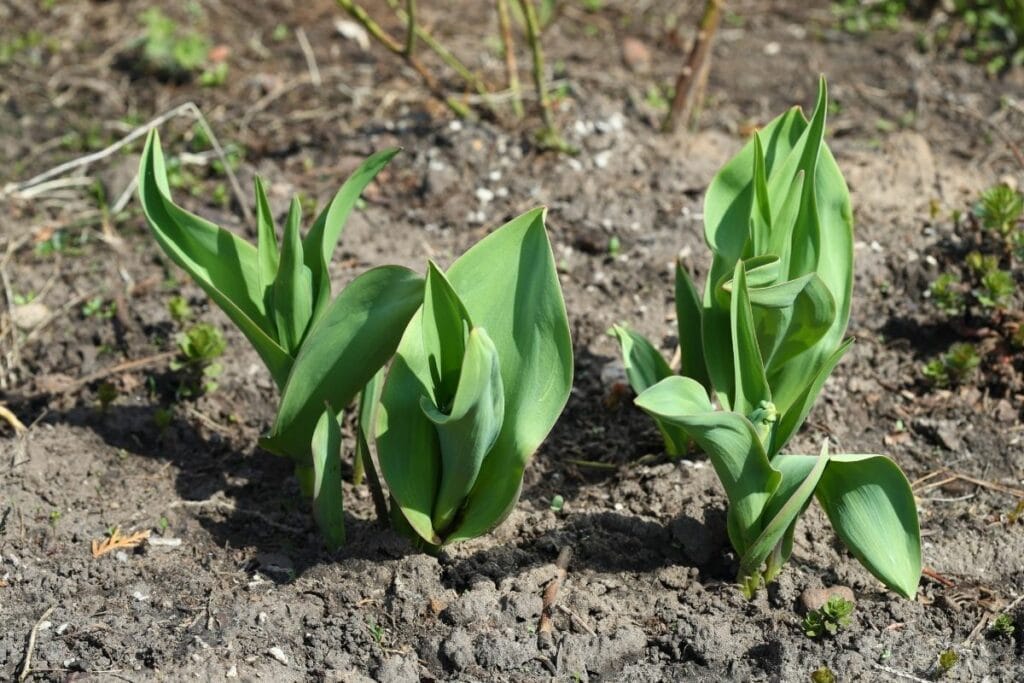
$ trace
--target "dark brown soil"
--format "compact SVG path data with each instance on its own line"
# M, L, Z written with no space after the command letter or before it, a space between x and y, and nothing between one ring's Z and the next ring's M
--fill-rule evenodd
M275 210L297 191L323 201L366 153L394 144L405 147L350 222L333 268L339 285L368 266L392 261L422 269L428 256L445 264L493 227L534 205L546 204L573 332L577 380L566 412L531 464L517 510L493 535L427 557L375 523L367 489L345 489L350 543L334 557L324 551L288 465L254 446L273 416L274 389L254 350L155 247L133 201L116 220L101 214L87 185L66 185L32 197L9 191L0 208L0 239L5 243L4 402L30 429L22 438L0 426L0 676L16 678L34 628L33 680L457 680L802 681L825 665L842 681L934 677L938 653L953 648L960 658L945 680L1024 680L1024 610L1013 610L1017 636L991 639L986 624L1024 593L1024 524L1008 522L1024 486L1021 357L1008 357L998 378L984 372L960 389L933 391L921 380L921 364L958 338L959 331L932 314L922 291L950 260L951 210L968 210L980 190L1004 176L1022 180L1012 147L1024 145L1024 115L1003 101L1024 99L1020 72L992 81L977 67L915 51L916 27L855 37L835 30L828 3L734 1L718 44L698 131L673 141L657 133L658 109L646 92L673 81L701 3L609 2L592 14L570 3L546 33L549 62L564 88L557 115L578 157L537 152L530 139L537 122L456 121L391 54L341 38L333 25L343 14L330 2L202 2L196 25L230 53L228 82L209 89L123 68L146 3L16 1L0 6L0 42L37 31L40 38L0 67L0 184L19 181L121 138L135 126L190 99L200 105L221 141L245 150L238 172L246 192L257 171L271 184ZM937 475L917 485L927 575L912 603L887 592L842 549L816 507L801 522L793 558L776 584L748 603L733 583L736 561L724 534L724 496L706 460L666 461L654 426L626 398L610 400L619 370L609 325L626 321L672 351L671 263L680 250L699 273L708 260L701 233L701 197L713 173L742 143L742 133L794 104L810 105L819 71L828 75L835 103L829 141L850 184L857 218L855 299L850 331L859 341L830 381L793 450L812 453L826 436L846 452L888 452L915 481L944 468L983 483ZM69 381L173 349L169 299L180 293L230 340L217 390L174 403L171 423L161 430L155 418L172 404L177 381L166 360L67 387ZM497 32L488 4L422 2L425 19L471 66L500 82L500 63L486 40ZM838 584L853 588L857 604L852 625L831 640L805 638L796 607L803 589ZM224 181L210 166L189 166L194 182L175 193L190 208L252 237L227 186L224 204L213 200ZM125 190L138 163L138 144L87 167L79 177L100 180L111 205ZM550 638L537 632L542 592L562 547L573 551ZM164 542L93 559L89 545L112 528L150 531ZM10 308L32 293L45 318L12 342ZM169 155L190 151L191 123L179 117L161 129ZM323 82L315 88L294 32L273 39L276 24L306 30ZM627 37L641 41L652 58L646 70L625 67L619 48ZM97 392L111 381L119 396L101 411ZM187 25L190 10L168 4L165 11ZM65 248L46 254L55 232ZM566 500L560 513L549 508L555 494ZM679 38L665 28L675 13ZM386 5L366 3L380 17Z

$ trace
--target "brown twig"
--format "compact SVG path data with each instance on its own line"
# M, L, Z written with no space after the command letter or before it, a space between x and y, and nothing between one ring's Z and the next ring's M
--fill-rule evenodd
M94 372L72 381L67 385L52 393L64 395L71 393L93 382L118 374L135 370L169 360L177 355L177 351L169 351L142 358L123 362Z
M31 663L36 641L41 624L48 618L54 609L54 606L50 606L44 611L31 630L28 638L25 652L18 677L18 682L23 683L31 674Z
M514 45L508 4L508 0L496 0L500 31L507 76L507 88L512 94L512 105L515 116L521 119L524 115L521 93L521 87L518 72L518 66L514 49Z
M314 51L303 28L299 27L295 31L295 36L306 61L311 83L315 88L319 88L323 84Z
M552 613L558 598L559 591L567 575L568 567L572 553L571 547L567 546L562 548L555 564L556 570L555 577L546 585L542 597L542 607L540 620L538 626L538 636L549 641L553 630Z
M662 128L665 133L676 133L685 122L690 120L705 87L710 67L710 58L713 41L719 24L721 12L721 0L706 0L705 8L698 27L698 31L685 66L680 73L676 81L673 101Z

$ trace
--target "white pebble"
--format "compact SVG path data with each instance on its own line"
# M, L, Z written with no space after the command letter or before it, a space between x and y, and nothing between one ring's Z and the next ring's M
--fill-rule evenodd
M270 648L267 652L270 656L282 664L287 665L289 661L288 657L280 647L276 646Z

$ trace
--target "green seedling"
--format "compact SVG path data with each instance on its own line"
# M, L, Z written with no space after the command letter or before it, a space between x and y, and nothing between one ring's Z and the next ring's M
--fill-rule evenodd
M1012 188L1004 184L998 184L985 191L981 196L980 201L975 212L983 228L992 231L1005 238L1015 229L1024 211L1024 195Z
M952 649L948 649L938 654L936 665L938 675L941 676L946 674L952 670L959 662L960 658L958 654Z
M961 315L965 309L965 300L964 295L960 288L962 284L956 275L949 273L943 273L931 284L930 291L932 300L937 308L942 312L948 315Z
M554 424L569 397L573 365L568 322L542 209L536 209L510 221L460 256L446 272L429 263L422 308L409 324L384 383L376 427L377 453L402 525L406 524L427 546L438 546L482 535L504 520L518 500L525 466Z
M97 399L99 406L101 412L106 412L115 399L116 400L119 394L117 387L112 382L102 382L97 389Z
M1007 307L1016 290L1016 285L1010 272L998 269L994 269L985 273L981 279L980 288L975 291L975 297L982 307L988 309L1003 309Z
M550 510L556 512L560 512L563 510L565 501L562 495L557 494L552 497L550 504Z
M989 633L992 637L999 638L1004 638L1008 639L1012 637L1015 631L1015 625L1013 617L1007 613L1001 613L994 618L989 627Z
M854 603L845 599L838 595L831 595L825 605L815 610L810 611L805 617L802 623L802 628L806 636L810 638L818 638L826 635L833 636L850 625L851 620L850 616L854 608Z
M832 670L826 666L823 666L811 673L810 679L812 683L836 683L836 677Z
M101 297L93 297L86 301L81 310L83 317L90 318L108 319L113 317L116 311L116 304L113 302L107 302Z
M168 17L159 8L153 7L142 14L141 18L145 28L145 34L141 47L141 57L147 70L172 78L185 78L202 69L206 61L210 45L207 39L194 31L181 29L174 20Z
M928 362L921 371L935 386L942 388L961 384L972 375L980 364L981 359L975 346L965 342L958 342L951 345L948 351L938 358Z
M187 300L181 296L174 296L169 299L167 306L168 312L174 322L180 324L190 319L193 314L190 306Z
M919 528L915 504L908 481L895 463L882 455L830 454L826 441L818 456L781 454L782 450L804 422L826 380L852 342L844 339L850 308L853 252L852 215L846 183L823 139L828 94L822 80L817 105L809 121L795 108L766 125L713 179L704 201L705 238L714 256L702 298L680 264L676 269L676 302L682 376L674 376L668 364L650 342L624 326L612 328L622 347L628 379L638 395L635 403L653 417L665 437L668 453L683 453L690 438L707 453L730 500L726 526L740 563L738 580L747 596L774 579L791 553L796 522L814 495L840 538L857 559L884 584L905 597L914 597L921 570Z
M263 361L281 394L274 425L260 443L268 451L292 459L302 489L316 500L313 462L312 435L326 404L334 416L343 410L391 357L408 322L422 300L423 280L407 269L390 266L371 269L357 277L333 299L327 266L357 197L398 150L381 152L368 158L343 185L303 238L300 234L301 212L297 199L292 201L280 243L262 181L256 180L257 245L250 244L230 232L178 207L172 200L163 154L155 131L150 134L141 160L139 188L141 203L154 237L170 258L185 270L245 335ZM331 546L339 545L343 538L334 530L327 540ZM340 500L340 485L329 498Z
M974 276L980 278L991 272L998 270L999 266L998 256L987 254L983 255L980 251L975 250L968 253L965 258L965 262L968 268Z
M178 347L179 357L170 362L170 369L184 373L185 379L179 391L179 396L189 396L201 393L209 393L215 390L217 386L215 380L221 373L223 369L220 363L215 362L223 353L226 347L226 342L221 332L215 327L206 323L199 323L176 336L176 343Z

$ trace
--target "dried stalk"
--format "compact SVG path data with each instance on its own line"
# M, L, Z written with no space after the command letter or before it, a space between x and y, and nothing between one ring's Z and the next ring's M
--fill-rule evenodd
M508 0L496 0L498 16L507 76L507 89L511 93L513 110L517 118L521 119L524 115L524 110L522 102L521 89L515 52L508 5Z
M567 152L573 152L573 148L561 138L555 123L550 101L544 80L545 63L540 38L540 29L535 6L532 0L518 0L525 19L527 40L530 48L533 64L533 79L540 107L543 126L537 137L538 144L543 148Z
M707 0L698 28L698 32L688 57L686 65L680 73L675 84L675 93L671 107L663 123L662 132L673 133L677 132L684 122L694 118L705 88L710 67L710 58L713 41L720 21L721 11L721 0Z

